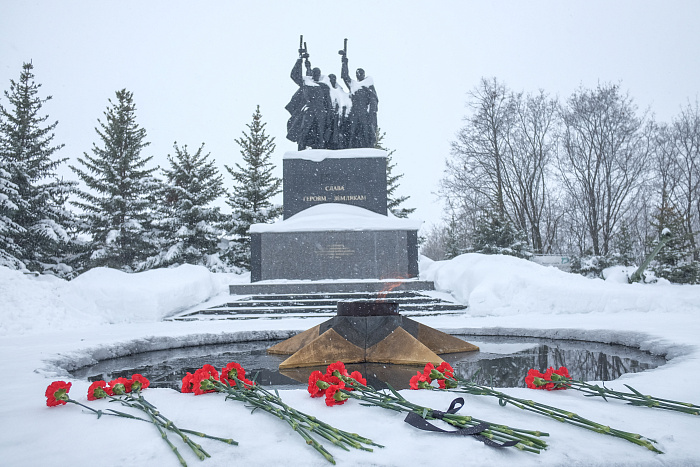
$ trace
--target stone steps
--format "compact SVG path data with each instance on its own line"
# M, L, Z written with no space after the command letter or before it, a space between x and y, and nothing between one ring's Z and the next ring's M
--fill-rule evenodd
M225 304L201 310L185 312L165 319L179 321L228 319L248 319L263 318L270 319L286 317L330 317L335 316L337 303L342 300L377 300L377 293L356 292L350 293L289 294L291 293L242 296L238 299ZM411 317L462 313L465 309L464 305L414 291L397 291L385 293L386 301L398 302L400 314Z
M332 294L345 293L349 294L364 293L374 293L375 296L388 290L395 292L404 291L430 291L435 289L432 281L424 281L412 279L387 279L385 280L341 281L307 281L297 282L293 281L277 282L259 282L244 284L234 284L229 286L229 290L232 295L268 295L273 294L277 295L290 294Z

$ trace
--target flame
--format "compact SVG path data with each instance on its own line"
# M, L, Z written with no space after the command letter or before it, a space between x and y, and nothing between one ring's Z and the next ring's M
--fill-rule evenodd
M388 294L390 292L396 288L403 284L403 277L398 277L399 280L392 282L387 282L385 286L378 292L377 299L380 301L385 301Z

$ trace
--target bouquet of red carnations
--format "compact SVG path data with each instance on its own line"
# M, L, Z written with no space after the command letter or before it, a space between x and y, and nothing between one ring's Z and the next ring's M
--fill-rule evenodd
M455 392L477 395L486 395L498 398L500 406L504 406L509 403L521 409L541 414L558 421L576 426L596 432L621 438L644 447L654 452L663 453L654 446L655 441L636 434L612 428L587 419L569 411L529 400L517 398L491 388L479 385L472 382L456 378L452 367L444 361L437 369L429 362L425 367L423 373L419 372L412 378L410 383L412 389L446 389ZM432 386L433 381L437 381L438 388ZM555 389L554 383L549 389ZM562 385L559 389L566 389Z
M284 403L277 392L273 393L252 381L246 379L244 367L235 362L231 362L222 369L220 375L212 365L205 365L193 374L189 373L183 378L181 392L198 395L214 392L219 392L225 394L227 399L237 400L248 404L256 409L260 409L273 415L288 423L305 441L320 453L330 462L335 464L334 458L316 438L321 437L346 450L350 447L367 451L373 451L369 446L382 446L365 437L341 430L312 416L299 411Z
M527 387L533 389L558 390L573 389L583 392L586 397L601 397L605 400L616 399L625 401L632 405L676 411L700 416L700 406L690 403L676 401L645 395L626 384L624 385L632 392L616 391L596 384L592 384L579 380L575 380L570 376L567 367L562 366L558 369L548 368L544 374L534 369L530 369L525 379Z
M238 444L234 439L211 436L200 432L177 427L172 421L167 418L153 405L143 398L141 391L149 387L151 381L139 374L134 374L131 379L123 378L118 378L107 383L103 380L93 382L88 389L87 400L92 401L99 399L105 399L142 411L148 418L143 418L127 413L111 409L104 411L95 409L70 398L68 394L72 385L63 381L55 381L48 386L45 394L47 398L46 404L50 407L72 403L80 406L94 413L99 418L103 415L109 415L149 422L153 423L163 439L168 445L176 456L183 467L187 465L177 448L168 438L165 430L175 432L200 460L211 456L198 444L193 442L187 434L216 440L234 445Z
M343 405L350 397L359 400L362 405L376 406L400 412L407 412L406 422L418 428L428 431L472 436L492 447L507 447L514 446L521 450L538 453L548 445L538 437L548 435L539 431L523 430L489 422L465 415L455 413L463 406L463 398L455 399L448 410L443 412L412 403L391 388L387 391L378 391L367 385L365 378L357 371L349 373L342 362L336 362L327 367L325 374L319 371L312 372L308 381L308 391L312 397L325 397L326 406ZM440 419L458 429L455 431L444 431L427 421Z

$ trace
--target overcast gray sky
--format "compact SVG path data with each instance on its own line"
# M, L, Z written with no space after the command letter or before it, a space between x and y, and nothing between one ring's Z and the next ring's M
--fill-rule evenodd
M41 92L54 98L43 108L53 121L58 120L55 143L66 143L60 154L73 160L89 150L98 139L94 129L116 90L126 88L134 93L138 122L147 132L151 144L145 152L163 167L175 141L195 150L203 141L221 168L241 160L234 139L239 137L259 103L269 134L277 139L274 160L281 177L282 155L297 146L285 139L287 115L284 107L297 87L288 76L297 56L299 34L305 34L312 64L326 73L340 74L339 50L345 37L349 39L348 54L350 69L361 67L373 78L379 97L379 125L386 134L385 146L396 150L397 171L405 174L399 190L412 197L405 206L418 208L415 216L433 224L440 220L442 205L435 196L450 144L462 123L467 95L483 77L496 77L514 90L532 92L541 88L564 99L579 86L594 87L599 82L619 82L642 109L649 108L659 120L670 121L689 100L694 102L700 91L700 1L469 1L355 0L350 2L266 1L104 1L0 0L0 89L9 90L9 79L18 79L23 61L33 61L37 82L42 84ZM77 179L69 169L63 169L67 178Z

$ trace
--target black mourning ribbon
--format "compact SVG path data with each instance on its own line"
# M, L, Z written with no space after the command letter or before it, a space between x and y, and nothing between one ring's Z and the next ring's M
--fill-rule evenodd
M462 428L451 431L444 430L432 424L419 415L413 412L409 412L404 421L414 427L426 431L462 436L471 436L489 446L498 448L515 446L519 441L510 441L503 443L496 442L480 434L482 432L488 429L490 425L486 423L481 423L471 427ZM460 410L464 405L464 399L461 397L454 399L446 412L436 410L432 410L428 415L434 419L443 419L446 414L454 414Z

